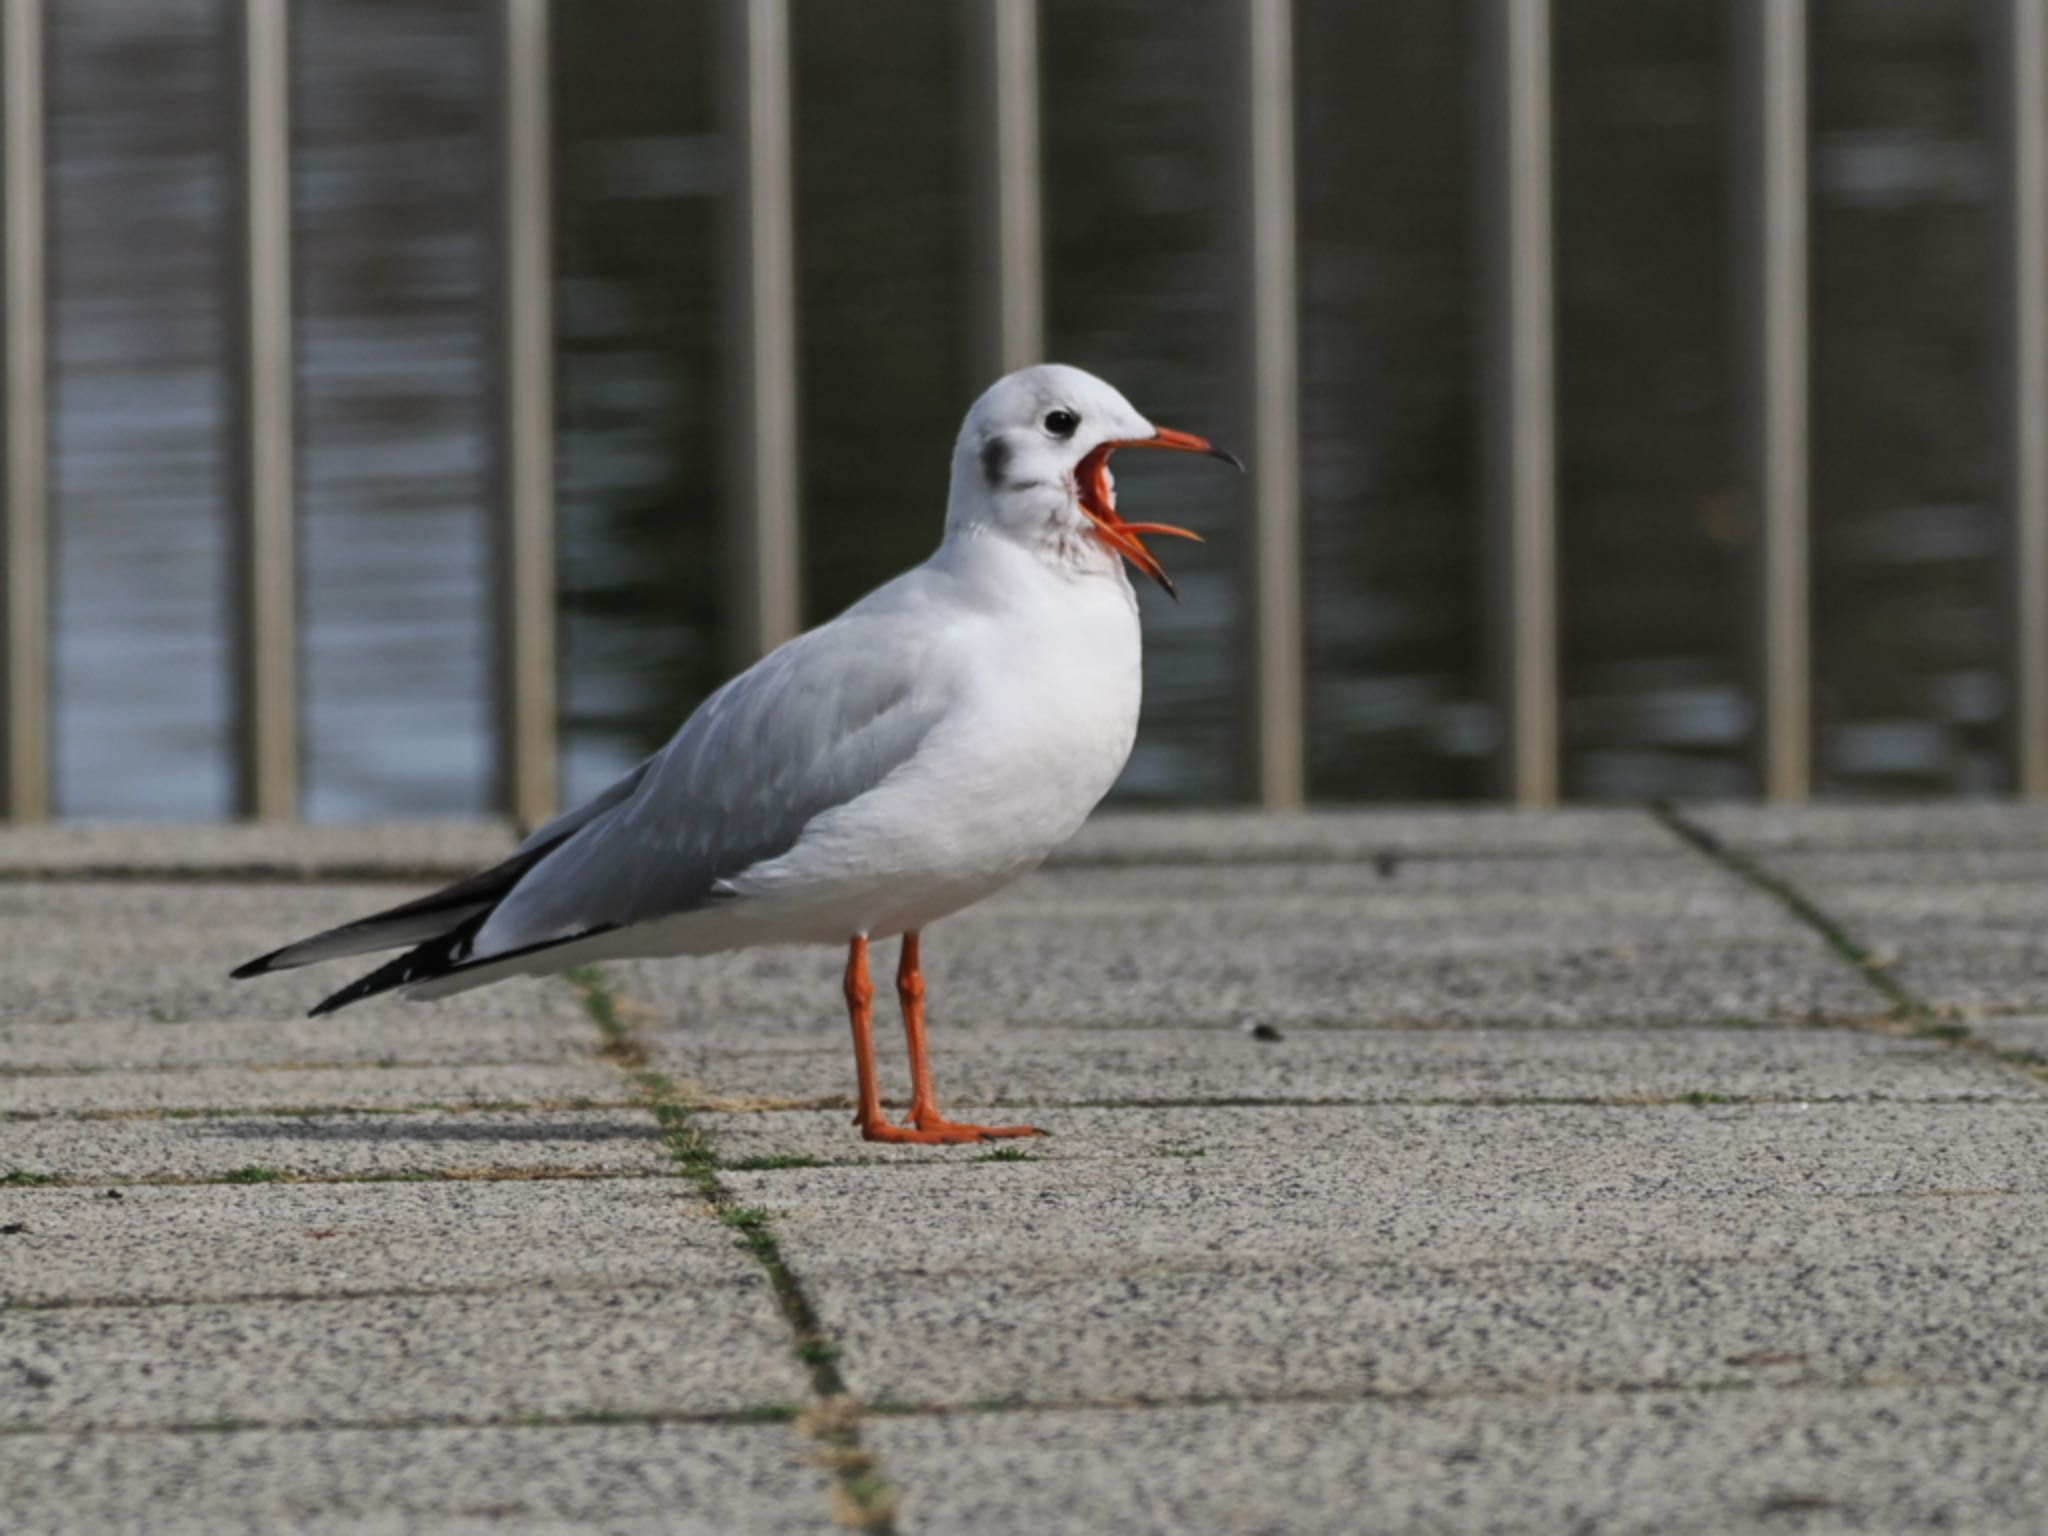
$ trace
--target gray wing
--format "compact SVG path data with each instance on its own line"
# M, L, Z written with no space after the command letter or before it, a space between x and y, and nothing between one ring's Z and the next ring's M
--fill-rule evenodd
M630 798L658 759L648 759L591 800L553 819L523 841L508 860L428 895L282 947L239 966L231 974L239 979L343 957L424 943L449 936L471 920L483 918L533 870L551 848Z
M522 878L490 915L466 960L472 962L598 928L626 926L689 911L718 899L722 883L794 846L813 817L871 791L915 754L943 713L944 684L934 663L937 638L924 627L862 614L858 608L831 625L790 642L712 695L663 750L603 796L580 828ZM536 833L530 844L561 828L558 822Z

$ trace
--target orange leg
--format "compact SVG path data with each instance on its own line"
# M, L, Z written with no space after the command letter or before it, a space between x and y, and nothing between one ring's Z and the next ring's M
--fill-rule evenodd
M928 1144L976 1141L999 1137L1044 1134L1029 1126L985 1127L947 1122L938 1115L932 1095L924 1037L922 1012L923 982L917 966L917 939L911 934L904 940L904 960L899 970L898 987L911 1048L914 1092L910 1126L897 1126L884 1118L877 1085L872 1034L872 988L868 971L866 938L851 939L844 988L850 1014L855 1052L859 1102L855 1122L866 1140Z
M873 989L869 978L867 958L868 940L863 936L850 940L849 957L844 979L844 991L850 1015L856 1063L858 1102L855 1122L870 1139L874 1139L874 1127L886 1125L881 1106L876 1074L872 1033L872 1011Z
M924 1017L925 986L920 967L920 935L911 931L902 937L897 985L911 1065L913 1096L908 1123L932 1139L959 1140L987 1139L1044 1135L1042 1131L1028 1125L986 1126L947 1121L938 1110L929 1066Z

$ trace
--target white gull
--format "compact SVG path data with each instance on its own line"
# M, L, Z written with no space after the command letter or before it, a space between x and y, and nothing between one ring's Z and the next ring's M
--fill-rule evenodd
M1033 1127L960 1125L939 1115L926 1056L919 934L1026 872L1075 832L1118 777L1133 744L1141 695L1141 632L1125 559L1173 590L1142 536L1189 533L1166 525L1126 523L1116 510L1106 461L1117 448L1171 448L1237 461L1199 436L1154 427L1107 383L1071 366L1039 365L1002 378L970 409L955 447L944 539L929 560L767 656L708 698L664 748L592 800L537 829L505 863L421 899L300 941L241 966L238 977L403 946L408 951L320 1003L316 1015L395 988L420 1000L611 958L677 956L784 942L847 944L846 995L854 1029L861 1132L870 1140L940 1142L1035 1134ZM884 1118L873 1066L868 942L902 935L897 983L910 1049L914 1096L905 1125Z

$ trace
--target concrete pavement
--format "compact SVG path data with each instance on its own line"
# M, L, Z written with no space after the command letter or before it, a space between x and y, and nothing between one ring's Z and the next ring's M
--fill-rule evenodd
M1910 1531L2037 1531L2048 1514L2048 811L1963 808L1103 817L1043 872L927 936L936 1070L948 1106L1043 1125L1049 1140L980 1149L875 1148L853 1139L837 955L797 950L605 969L416 1007L379 1001L318 1022L301 1017L346 968L230 984L231 963L485 860L507 841L495 828L33 830L0 837L0 1471L8 1531L681 1532ZM905 1097L901 1048L886 1030L885 1085Z

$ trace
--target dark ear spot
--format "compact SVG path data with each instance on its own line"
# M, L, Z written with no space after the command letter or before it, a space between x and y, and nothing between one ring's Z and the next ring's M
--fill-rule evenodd
M980 450L980 461L985 479L990 489L999 489L1003 487L1008 466L1012 457L1012 451L1008 442L1002 436L991 436L984 441Z

